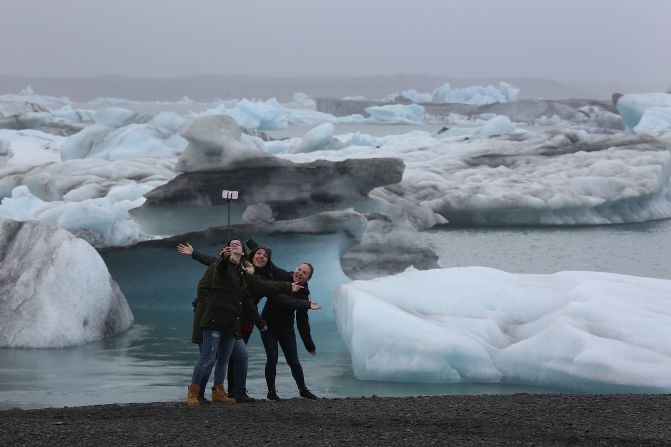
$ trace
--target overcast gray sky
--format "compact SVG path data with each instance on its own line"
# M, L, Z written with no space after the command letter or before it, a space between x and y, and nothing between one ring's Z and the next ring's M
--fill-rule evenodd
M603 81L626 82L649 80L671 80L671 0L406 0L240 0L236 1L214 0L0 0L0 74L43 76L87 76L105 74L154 77L193 74L250 74L274 76L407 74L429 74L459 77L529 76L569 81Z

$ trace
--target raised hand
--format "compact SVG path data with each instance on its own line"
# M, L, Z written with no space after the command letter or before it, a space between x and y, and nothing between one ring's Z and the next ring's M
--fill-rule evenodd
M232 250L230 246L227 246L223 248L220 253L220 256L229 257L231 256Z
M186 242L186 244L178 244L177 247L177 251L181 254L191 256L193 252L193 248L190 243Z
M320 310L321 308L316 302L310 301L310 309L313 310Z

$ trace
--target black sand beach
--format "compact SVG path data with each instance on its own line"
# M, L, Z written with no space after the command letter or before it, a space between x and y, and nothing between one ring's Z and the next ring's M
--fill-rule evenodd
M217 405L189 408L182 402L112 405L31 410L15 409L0 411L0 446L106 445L119 446L179 445L184 446L259 445L350 445L363 446L386 445L483 445L492 446L545 445L662 446L671 445L671 395L600 395L584 396L515 394L511 395L448 396L397 398L359 398L306 400L292 399L280 402L260 401L251 404Z

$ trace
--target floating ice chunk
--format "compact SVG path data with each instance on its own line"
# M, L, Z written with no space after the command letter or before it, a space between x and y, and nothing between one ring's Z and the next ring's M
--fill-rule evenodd
M0 95L0 117L5 117L34 112L49 112L71 104L70 100L66 98L59 98L50 96L36 95L29 87L18 95L12 94Z
M414 89L405 90L400 93L395 93L387 96L387 100L393 101L400 97L415 103L456 103L480 105L498 103L512 102L517 100L519 93L518 89L505 82L500 82L498 87L492 85L484 86L472 86L454 89L447 83L437 88L431 93L421 93Z
M670 392L671 342L669 323L671 316L671 281L595 272L562 272L550 275L511 274L489 268L467 267L421 271L409 271L393 276L343 285L337 290L333 303L338 329L350 351L354 373L358 379L439 383L511 383L561 387L573 390L595 389L593 385L625 387Z
M616 107L629 129L634 130L641 120L646 110L654 108L657 109L664 109L671 108L671 94L663 93L646 93L644 94L628 94L624 95L617 100ZM651 130L646 125L646 131Z
M638 124L633 129L634 132L638 134L653 134L651 135L662 134L667 132L671 132L671 107L665 108L652 108L645 110Z
M93 247L65 231L32 222L18 222L0 218L0 243L5 251L0 271L0 333L0 347L23 348L59 348L78 345L113 336L128 329L133 324L133 317L123 294L111 277L103 260Z
M80 132L68 138L63 144L61 154L63 160L70 160L80 158L96 158L108 160L118 160L142 157L156 157L175 156L182 152L186 146L186 142L178 133L185 123L184 119L172 112L163 112L153 118L124 109L116 108L107 108L96 112L96 124L87 127Z
M186 172L219 168L227 166L231 163L253 158L262 158L270 156L256 145L252 146L245 145L240 141L242 132L240 127L232 117L224 115L206 115L195 119L183 129L182 135L189 143L186 149L180 156L175 169L179 172Z
M85 185L65 195L66 200L46 202L33 195L25 184L14 188L11 197L4 198L0 204L0 216L18 221L37 220L55 227L86 235L86 239L98 246L111 245L124 245L137 241L140 237L139 227L129 216L128 211L141 205L145 200L143 195L151 190L153 186L129 183L125 185L112 187L105 197L94 197L100 193L100 188L95 184Z
M486 104L511 102L517 100L519 93L518 89L505 82L500 82L498 87L490 85L486 86L473 86L457 89L451 89L450 84L447 83L435 90L432 95L432 102L437 103L455 103L474 104L481 105Z
M327 149L338 149L344 145L334 138L333 133L335 128L333 124L329 123L324 123L315 127L306 133L300 143L300 144L292 148L290 152L295 153L312 152Z
M253 224L260 223L268 223L273 221L273 213L271 207L264 203L258 203L247 206L242 216L244 222Z
M423 124L424 114L424 107L414 104L406 105L396 104L394 105L375 106L367 107L365 110L370 116L372 120L382 123Z
M420 93L416 91L418 90L412 89L402 91L399 95L400 96L414 103L428 103L432 102L433 98L432 93Z
M285 109L274 97L264 102L253 102L243 98L232 110L226 110L226 114L232 117L240 126L251 129L268 130L272 130L283 129L287 127L287 122Z
M513 132L515 129L515 127L511 121L507 116L500 115L494 118L493 118L483 125L478 131L479 135L487 136L500 135Z
M136 122L140 115L136 112L122 108L105 108L97 111L95 119L97 124L110 127L117 128Z

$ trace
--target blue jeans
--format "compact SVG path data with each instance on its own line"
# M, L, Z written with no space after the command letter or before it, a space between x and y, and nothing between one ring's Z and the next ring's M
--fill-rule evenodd
M278 360L278 343L282 350L286 361L290 368L294 379L299 389L304 388L305 386L303 370L299 362L297 351L296 338L293 325L286 328L274 329L269 328L265 331L260 332L262 340L266 353L267 359L265 367L265 376L267 385L269 390L275 390L276 367Z
M248 369L248 356L245 339L241 340L235 340L228 365L229 377L229 392L236 388L232 383L237 383L241 384L241 389L246 389L246 380ZM226 375L226 368L218 356L214 367L215 371L215 385L219 384L218 379ZM206 388L210 375L210 371L201 378L200 385L202 394ZM203 348L203 344L199 344L199 350L202 356Z
M203 386L203 380L206 385L212 370L216 362L214 381L215 386L222 384L226 373L227 364L235 343L234 337L224 335L218 331L210 329L203 329L203 342L200 348L200 356L194 368L191 383Z

